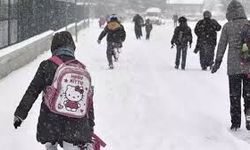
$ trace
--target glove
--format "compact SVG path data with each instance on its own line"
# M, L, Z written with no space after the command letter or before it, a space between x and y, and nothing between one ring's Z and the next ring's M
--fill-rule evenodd
M83 150L95 150L94 147L93 143L86 143L83 148Z
M221 62L221 61L216 60L214 65L212 66L211 73L213 73L218 72L216 71L220 68Z
M174 48L175 45L172 41L171 44L171 48Z
M120 43L117 43L117 47L120 48L122 48L122 42L118 42Z
M101 42L101 40L97 40L97 43L100 44Z
M16 129L21 126L22 121L23 121L20 117L16 116L14 116L14 123L13 124L15 128Z
M193 52L196 54L200 51L199 50L198 48L195 48Z

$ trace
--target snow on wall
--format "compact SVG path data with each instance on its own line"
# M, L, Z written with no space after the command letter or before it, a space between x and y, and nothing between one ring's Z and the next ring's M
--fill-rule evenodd
M24 41L9 47L5 48L0 51L0 79L6 76L13 71L25 65L34 60L37 56L50 49L50 47L52 39L54 33L59 31L54 31L51 30L46 32L28 39ZM73 35L75 35L75 25L74 23L67 26L67 30ZM87 22L86 20L78 23L77 26L78 30L80 30L86 27ZM65 28L63 28L59 30L60 31L65 30Z

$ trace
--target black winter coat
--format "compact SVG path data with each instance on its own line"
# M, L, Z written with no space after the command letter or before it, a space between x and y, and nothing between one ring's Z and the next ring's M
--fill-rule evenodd
M145 31L148 33L150 33L153 28L153 27L152 23L145 22L147 23L144 24L145 28Z
M188 44L189 41L189 44L192 44L192 33L190 27L187 26L189 25L184 24L186 25L182 24L184 25L177 26L175 29L174 34L171 41L172 46L173 44L185 46Z
M93 106L91 107L87 117L81 118L79 119L66 117L61 115L56 114L51 112L45 104L43 99L41 103L40 113L37 126L37 140L43 144L47 142L55 143L56 142L60 143L64 141L78 145L83 144L91 139L91 135L93 131L94 121L94 113ZM18 116L24 120L27 116L29 111L41 92L44 91L47 86L51 85L57 68L58 66L49 60L44 60L46 61L41 62L39 67L33 79L28 88L15 112L15 116ZM69 56L61 55L60 58L64 61L70 60L75 58Z
M138 14L134 16L133 21L135 25L136 26L141 27L144 23L144 22L143 18L139 15Z
M120 43L124 42L126 37L126 33L124 29L123 25L122 25L117 21L110 21L106 26L99 36L98 40L102 40L107 34L107 42L111 42Z
M195 34L196 34L198 38L197 41L198 41L197 44L202 44L202 42L206 42L207 43L215 46L217 42L217 31L219 31L221 30L221 26L216 20L212 19L203 19L199 21L198 22L196 25L195 30Z

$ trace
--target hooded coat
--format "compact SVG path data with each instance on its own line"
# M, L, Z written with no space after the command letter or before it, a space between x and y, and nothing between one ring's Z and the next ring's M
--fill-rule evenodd
M112 20L108 22L104 29L101 33L98 38L98 40L102 40L107 34L107 42L111 42L120 43L124 42L126 38L126 33L123 26L119 21L115 20Z
M56 114L50 111L46 105L42 96L42 98L37 127L37 141L43 144L47 142L54 144L57 142L62 144L62 141L68 142L77 145L81 145L85 143L90 141L92 135L94 123L94 113L93 106L90 106L89 112L87 116L79 119L77 118L72 118ZM40 93L45 91L46 87L52 84L55 73L58 66L50 60L43 60L40 64L34 77L25 93L16 110L14 114L23 120L25 120L32 106L37 99ZM75 44L74 46L73 40L61 39L58 35L57 39L53 38L51 49L53 55L57 55L63 62L70 60L75 59L74 54ZM56 34L61 34L60 32Z
M221 25L214 19L208 18L204 18L197 23L194 31L198 38L197 41L197 47L202 47L199 45L202 45L204 41L205 42L211 45L213 45L215 46L217 42L217 31L220 31L221 29Z
M232 0L228 6L227 10L226 17L228 21L223 27L219 43L217 49L216 58L216 62L221 62L225 53L228 44L229 46L228 50L227 67L227 74L230 75L241 74L250 73L250 63L244 63L244 65L241 61L241 56L240 54L242 42L241 36L242 32L242 28L248 23L246 15L243 7L240 2L234 0Z

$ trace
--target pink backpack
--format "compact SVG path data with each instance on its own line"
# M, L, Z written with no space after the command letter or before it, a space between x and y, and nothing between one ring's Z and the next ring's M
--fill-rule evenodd
M52 84L52 85L47 87L44 93L44 97L45 103L52 112L62 115L75 118L81 118L85 116L88 112L88 107L92 102L93 91L91 84L91 78L85 66L77 60L71 60L64 63L58 56L54 56L49 59L53 62L58 65Z

